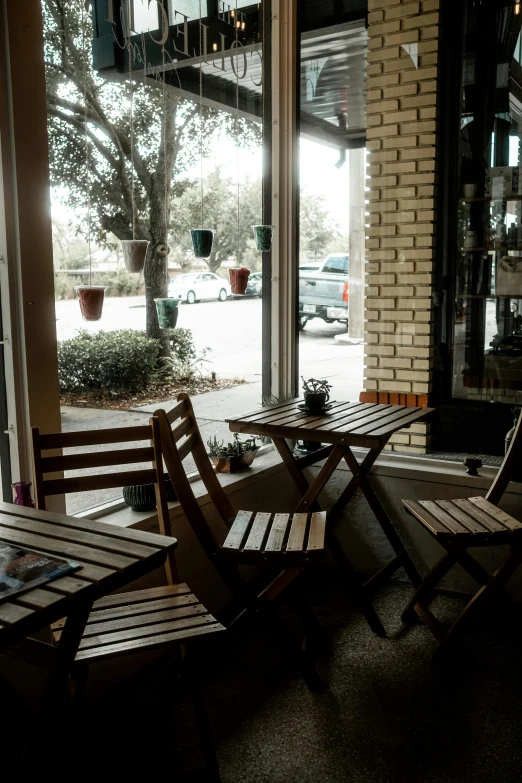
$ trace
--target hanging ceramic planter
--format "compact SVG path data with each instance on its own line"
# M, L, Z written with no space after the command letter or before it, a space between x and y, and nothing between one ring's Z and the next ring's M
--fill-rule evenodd
M177 323L179 310L178 309L179 299L169 298L156 298L155 301L158 318L160 328L167 329L171 329L175 328Z
M261 252L269 252L271 249L273 235L275 227L270 225L252 225L256 241L256 249Z
M145 264L146 257L149 241L147 240L126 240L121 242L125 266L128 272L134 273L138 273L142 272Z
M229 274L232 294L241 295L245 295L249 277L250 275L250 270L243 268L229 268Z
M96 321L101 319L104 300L104 296L106 288L105 286L77 286L76 290L83 319L87 321Z
M196 258L208 259L210 256L212 251L213 239L215 231L210 229L192 229L191 232L194 254Z

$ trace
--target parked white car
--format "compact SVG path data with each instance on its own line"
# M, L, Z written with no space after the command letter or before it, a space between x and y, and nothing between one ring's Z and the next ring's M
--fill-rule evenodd
M201 273L183 274L173 278L169 281L168 293L170 298L177 298L190 304L200 300L217 299L224 302L231 293L231 287L228 281L210 272Z

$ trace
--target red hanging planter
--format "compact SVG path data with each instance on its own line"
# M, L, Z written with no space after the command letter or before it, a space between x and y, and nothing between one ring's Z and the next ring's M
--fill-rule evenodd
M83 319L87 321L97 321L101 319L104 300L104 296L106 288L103 286L78 286L76 289Z
M246 268L229 268L229 274L232 294L239 295L245 295L249 277L251 272Z

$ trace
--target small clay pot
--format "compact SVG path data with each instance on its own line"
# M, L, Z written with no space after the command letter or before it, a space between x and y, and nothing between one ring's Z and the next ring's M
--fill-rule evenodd
M149 241L147 240L127 240L121 242L125 266L128 272L134 273L138 273L142 272L145 264L146 257Z
M256 240L256 249L261 252L268 252L271 250L272 240L274 232L274 226L268 225L254 225L253 229Z
M102 286L77 286L76 290L83 319L87 321L99 321L102 315L103 306L106 287Z
M250 275L250 270L243 268L229 268L229 274L232 294L239 295L245 295L249 277Z
M213 239L215 231L210 229L192 229L191 232L194 254L196 258L206 259L210 257L212 251Z
M329 394L326 392L305 392L303 396L305 404L310 412L321 412L324 408L329 399Z
M177 323L179 310L178 311L179 299L169 298L156 298L155 301L159 324L160 328L167 329L171 329L175 328Z
M122 489L124 502L134 511L152 511L156 509L156 504L155 485L151 483L149 484L124 486ZM178 500L167 472L165 474L165 485L167 501L172 502Z

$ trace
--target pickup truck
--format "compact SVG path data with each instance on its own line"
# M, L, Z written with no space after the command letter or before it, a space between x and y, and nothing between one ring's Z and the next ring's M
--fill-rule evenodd
M330 254L315 271L299 271L299 329L303 329L311 318L318 317L329 323L337 321L348 323L348 254Z

